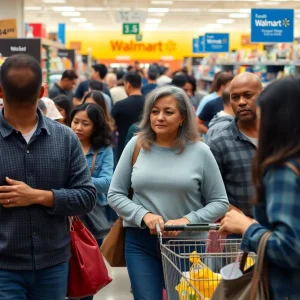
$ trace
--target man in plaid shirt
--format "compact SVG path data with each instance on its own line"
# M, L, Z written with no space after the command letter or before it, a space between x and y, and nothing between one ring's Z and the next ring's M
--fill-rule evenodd
M231 83L230 88L231 105L237 118L229 125L212 137L208 142L211 150L215 157L221 172L230 204L230 209L241 211L246 215L252 217L253 215L251 203L254 197L254 188L252 183L251 168L253 158L256 151L258 134L257 130L256 101L263 88L259 77L251 73L241 73L235 77Z
M68 264L70 256L70 237L68 217L85 214L93 209L96 199L96 191L92 183L88 167L79 140L69 128L49 119L45 118L37 106L38 99L42 97L44 90L42 86L42 73L39 63L32 57L25 55L16 55L7 59L1 67L1 81L0 96L4 101L4 107L0 112L0 255L0 300L64 300L67 292L68 270Z

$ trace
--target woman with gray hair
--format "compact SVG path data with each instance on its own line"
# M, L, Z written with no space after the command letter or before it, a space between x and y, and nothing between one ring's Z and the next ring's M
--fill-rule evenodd
M199 141L195 118L195 113L189 99L182 89L172 86L164 86L156 89L147 96L142 120L140 124L140 132L127 145L120 159L112 180L108 196L110 206L124 219L124 225L126 229L125 256L135 300L162 300L164 282L162 264L156 234L156 224L160 225L162 232L165 225L177 225L191 223L210 223L215 221L227 212L229 205L221 175L217 164L208 146ZM141 148L136 162L132 168L132 156L136 146ZM131 184L134 191L132 201L127 196ZM203 195L207 201L204 207L201 201ZM168 236L177 236L179 232L171 232Z

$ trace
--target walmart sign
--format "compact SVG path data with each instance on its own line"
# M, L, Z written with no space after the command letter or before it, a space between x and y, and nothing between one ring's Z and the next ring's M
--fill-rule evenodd
M206 33L204 37L204 43L205 51L208 52L229 52L229 34L223 33Z
M256 42L273 43L288 43L294 41L294 9L251 9L251 42L256 43Z

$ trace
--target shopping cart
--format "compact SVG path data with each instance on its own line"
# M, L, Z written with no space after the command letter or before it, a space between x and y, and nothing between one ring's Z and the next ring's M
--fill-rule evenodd
M160 242L161 253L164 273L166 291L168 300L209 300L212 296L217 286L221 280L220 270L225 266L232 263L238 263L238 259L242 257L240 249L241 239L220 239L216 242L208 239L204 240L185 240L173 239L175 240L164 239L159 227L157 226L157 231ZM220 225L214 224L188 224L177 226L165 226L164 231L203 231L218 230ZM254 264L255 254L251 253L245 265L245 270ZM210 244L213 242L215 243L214 247Z

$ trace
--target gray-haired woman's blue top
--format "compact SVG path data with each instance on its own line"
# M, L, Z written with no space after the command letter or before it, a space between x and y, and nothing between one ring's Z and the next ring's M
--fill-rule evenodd
M156 214L161 215L165 221L177 219L185 217L192 223L210 223L215 221L224 215L228 210L229 205L225 189L217 163L208 146L201 142L187 145L183 153L179 154L177 149L171 148L162 148L154 144L148 152L141 149L136 163L132 170L131 161L133 152L138 138L134 137L127 145L120 159L112 180L108 195L109 204L124 220L124 227L143 227L142 221L145 215L149 212ZM127 196L131 180L134 191L132 202ZM208 203L203 207L201 200L202 194Z

